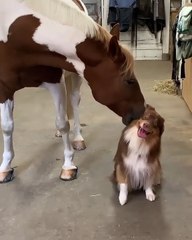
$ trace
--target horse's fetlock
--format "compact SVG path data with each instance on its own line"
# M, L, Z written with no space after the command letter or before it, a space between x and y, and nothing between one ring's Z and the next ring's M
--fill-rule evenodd
M12 151L7 151L3 153L3 159L7 159L5 160L10 161L14 158L14 152Z
M70 125L68 121L65 122L61 123L63 122L58 122L56 123L57 131L58 129L61 133L65 133L69 132L70 128Z
M66 157L72 157L74 153L74 150L72 149L70 150L68 149L64 151L65 158Z

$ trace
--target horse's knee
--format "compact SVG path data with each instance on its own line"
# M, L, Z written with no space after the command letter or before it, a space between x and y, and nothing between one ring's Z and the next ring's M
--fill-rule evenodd
M68 133L70 130L70 126L69 121L60 121L56 120L56 126L57 130L58 130L62 133Z
M3 121L1 122L1 126L3 133L9 134L13 132L14 124L15 123L11 120L7 120L9 121Z

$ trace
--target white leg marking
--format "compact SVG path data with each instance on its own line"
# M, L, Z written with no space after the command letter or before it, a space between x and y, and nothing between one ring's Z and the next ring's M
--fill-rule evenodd
M4 148L3 156L3 160L0 166L0 172L2 172L9 171L11 168L11 162L14 157L13 142L13 141L12 137L14 128L13 115L13 105L14 105L13 101L9 100L8 99L5 103L1 104L0 103L1 117L1 126L3 134Z
M154 201L156 196L155 195L153 192L152 188L151 187L147 187L149 188L146 188L145 192L146 196L146 199L150 201Z
M42 86L48 89L50 92L53 98L56 110L56 128L61 132L63 141L64 143L64 163L62 168L65 169L72 169L76 168L73 162L74 151L69 138L69 132L70 128L69 123L66 119L66 110L65 112L66 107L65 106L66 92L65 85L64 87L64 91L62 91L62 85L59 83L57 84L43 83Z
M72 83L72 87L70 95L71 103L73 112L74 120L74 127L73 131L74 135L74 141L84 141L84 140L81 134L81 128L80 123L79 112L80 94L80 87L82 83L82 78L76 74L72 73L71 78Z
M120 183L119 186L119 192L120 190L119 195L119 201L121 205L123 205L127 202L128 194L128 185L124 183Z

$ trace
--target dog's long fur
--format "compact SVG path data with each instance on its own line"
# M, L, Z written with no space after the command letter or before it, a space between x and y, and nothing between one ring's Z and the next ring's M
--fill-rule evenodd
M146 198L151 201L155 200L155 196L153 192L153 186L160 183L161 169L161 165L159 160L161 148L161 136L164 130L164 119L157 113L153 107L148 106L144 113L143 117L141 119L134 121L127 127L123 131L121 136L116 154L114 160L115 164L113 176L115 183L119 185L119 200L121 205L125 204L127 200L128 190L137 189L143 188L146 193Z

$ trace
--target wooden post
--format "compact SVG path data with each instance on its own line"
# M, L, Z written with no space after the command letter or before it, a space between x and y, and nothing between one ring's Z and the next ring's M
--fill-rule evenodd
M170 55L169 50L169 46L170 30L170 0L166 0L165 2L164 0L165 5L165 9L166 21L166 26L163 31L163 54L162 59L167 60L166 58L169 58Z

